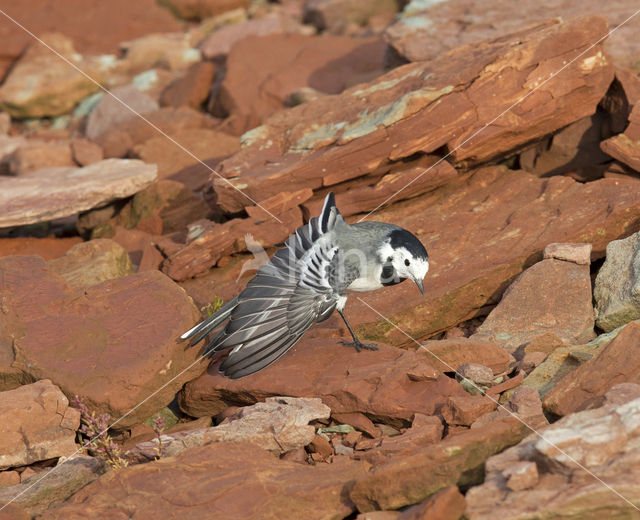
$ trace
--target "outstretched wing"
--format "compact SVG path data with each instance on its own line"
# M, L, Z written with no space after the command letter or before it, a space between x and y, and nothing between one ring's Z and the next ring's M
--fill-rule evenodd
M287 241L284 248L280 249L266 265L262 266L238 298L227 325L210 343L208 350L215 351L233 349L219 368L229 377L238 378L256 372L275 361L292 347L319 317L328 315L336 306L337 295L329 282L330 265L337 250L333 237L333 230L338 220L342 218L335 205L333 194L328 194L320 217L311 219L308 225L300 227Z

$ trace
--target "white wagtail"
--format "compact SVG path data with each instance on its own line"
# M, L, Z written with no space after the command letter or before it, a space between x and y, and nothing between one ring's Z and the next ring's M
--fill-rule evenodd
M420 241L408 231L398 226L380 222L365 222L349 225L336 207L333 193L328 193L321 214L296 230L268 262L262 266L240 294L215 313L182 335L181 339L191 339L191 346L196 344L225 322L225 326L207 344L204 353L210 355L223 350L232 349L219 368L229 378L239 378L263 369L287 352L314 323L326 320L335 309L340 314L353 338L353 342L341 342L354 347L359 352L361 348L376 350L373 344L363 344L356 336L343 312L348 293L371 291L409 279L413 280L424 295L423 280L429 268L427 251Z

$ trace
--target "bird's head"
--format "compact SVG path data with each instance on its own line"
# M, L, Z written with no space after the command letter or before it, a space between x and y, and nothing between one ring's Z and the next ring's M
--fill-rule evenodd
M424 295L423 280L427 273L429 268L428 254L425 248L418 238L408 231L397 227L390 232L380 252L383 263L382 285L391 285L406 279L410 279L414 281Z

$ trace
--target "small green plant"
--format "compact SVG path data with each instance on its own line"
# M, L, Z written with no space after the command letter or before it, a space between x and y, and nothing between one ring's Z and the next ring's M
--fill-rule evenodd
M157 455L157 459L161 458L163 454L163 449L161 437L164 432L165 426L165 421L162 416L158 416L152 420L152 426L154 432L155 432L158 445L157 445L156 449Z
M213 303L209 303L205 306L201 308L201 312L206 313L208 318L214 314L222 307L224 302L222 298L215 296Z
M79 430L82 446L91 454L106 461L111 467L116 468L126 467L129 464L123 456L119 445L115 443L108 433L108 428L111 418L109 414L103 414L98 416L94 411L90 411L84 402L76 395L73 400L73 404L81 412L81 426ZM82 440L82 436L87 438Z

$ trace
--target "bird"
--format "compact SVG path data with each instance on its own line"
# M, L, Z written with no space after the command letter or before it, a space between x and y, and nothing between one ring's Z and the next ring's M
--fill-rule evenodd
M358 339L343 311L349 293L373 291L411 279L424 295L423 280L429 270L429 257L425 248L418 238L406 229L389 223L369 221L349 224L337 208L333 191L326 195L320 216L312 218L296 230L266 264L262 265L243 291L216 312L183 334L181 338L194 346L217 329L221 329L206 344L203 354L211 357L221 351L231 350L219 367L219 372L232 379L241 378L261 370L277 360L296 344L313 324L326 320L336 310L344 321L354 341L340 341L345 345L354 347L359 353L362 349L377 350L374 344L365 344Z

